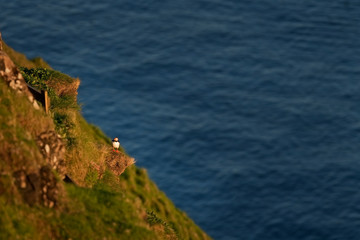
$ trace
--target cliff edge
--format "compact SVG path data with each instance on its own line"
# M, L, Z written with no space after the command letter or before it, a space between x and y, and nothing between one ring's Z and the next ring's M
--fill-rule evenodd
M135 160L122 149L119 153L112 151L110 139L97 127L88 123L82 116L77 101L77 92L80 82L79 78L74 78L52 69L42 58L28 59L2 42L0 34L0 239L158 239L211 239L185 213L175 207L173 203L157 187L149 178L145 170L135 166ZM49 98L49 112L45 111L40 97Z

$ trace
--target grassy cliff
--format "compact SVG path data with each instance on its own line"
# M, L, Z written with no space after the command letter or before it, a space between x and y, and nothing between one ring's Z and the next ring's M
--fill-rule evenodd
M97 127L88 123L82 116L76 98L80 80L54 70L40 58L29 60L23 55L4 45L4 50L21 71L26 81L37 88L47 90L51 100L50 114L46 114L43 109L35 110L26 97L10 89L0 77L0 239L168 239L210 239L186 214L177 208L157 187L149 178L145 169L137 168L123 148L120 153L112 152L110 139ZM39 137L42 133L55 131L61 138L65 147L63 174L51 169L50 175L45 171L48 164L39 146ZM32 201L33 195L29 194L28 185L41 180L35 181L36 177L43 179L44 172L49 179L55 179L52 183L54 191L52 204L44 204L40 196L38 201ZM108 161L128 159L129 161L120 172L111 168ZM73 183L66 183L62 180L64 174L72 179ZM43 188L51 183L41 183ZM41 194L47 189L40 189ZM35 185L30 189L38 189ZM54 178L49 177L52 173Z

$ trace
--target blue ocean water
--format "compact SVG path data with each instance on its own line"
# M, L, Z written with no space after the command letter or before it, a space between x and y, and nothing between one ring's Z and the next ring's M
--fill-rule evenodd
M41 56L55 68L82 80L78 98L83 104L83 113L87 120L99 126L111 137L118 136L128 153L136 158L137 165L147 168L151 177L164 192L202 228L215 239L283 240L355 240L360 239L360 88L360 2L347 0L329 1L262 0L256 1L215 0L147 1L110 0L103 3L92 0L65 0L56 2L37 0L28 2L16 0L10 1L0 0L0 30L6 43L30 57Z

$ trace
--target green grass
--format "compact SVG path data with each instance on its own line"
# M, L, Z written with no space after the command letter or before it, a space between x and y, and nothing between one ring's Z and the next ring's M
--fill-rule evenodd
M64 138L65 138L67 142L67 146L70 147L70 148L75 146L76 144L76 138L73 136L72 131L73 130L75 125L73 121L72 121L67 113L61 112L54 112L53 117L54 122L56 131Z
M122 194L101 189L92 189L80 188L73 185L68 185L66 187L69 196L75 204L72 209L69 210L61 215L61 234L63 238L86 239L99 239L103 236L107 236L108 239L117 239L117 236L121 235L123 239L158 239L156 235L144 226L138 225L137 217L134 213L136 212L133 206L124 198Z
M39 69L39 63L45 65L40 58L31 62L15 52L11 52L12 56L17 59L17 64L27 68L25 75L29 82L33 81L34 86L48 90L50 94L52 105L50 115L41 110L35 110L25 96L21 96L10 90L0 77L0 239L130 239L134 240L141 239L210 239L186 214L177 208L172 202L150 179L146 171L133 165L127 168L121 176L117 176L111 171L105 167L105 156L111 149L111 140L97 127L87 122L79 112L80 108L76 101L76 87L79 81L64 74L43 66ZM36 143L37 137L41 132L55 130L62 136L67 143L66 158L67 172L78 185L69 185L59 181L59 196L57 209L50 209L37 205L31 207L24 202L14 183L13 172L23 168L33 171L46 164ZM102 178L92 166L92 162L104 167ZM120 150L126 154L125 149Z
M23 76L26 82L33 87L39 90L49 91L48 92L51 102L51 110L64 109L70 109L68 108L78 109L80 108L76 101L76 96L67 94L60 95L56 93L56 89L51 87L51 83L55 82L57 84L73 83L76 80L67 75L57 71L45 68L31 68L21 67L20 69Z
M61 83L71 83L75 81L71 77L67 75L51 69L43 68L31 68L21 67L20 69L26 83L39 90L47 91L51 101L50 109L52 113L57 132L65 139L68 147L72 147L76 146L77 141L72 131L74 127L74 123L70 117L68 111L64 111L66 110L73 109L78 110L80 108L76 101L76 96L68 94L60 95L56 94L56 90L49 85L50 81L55 81Z
M32 223L32 222L23 215L24 209L20 206L9 205L4 198L0 198L0 230L1 236L0 234L1 239L17 239L17 236L22 236L22 239L30 238L36 235L36 232Z

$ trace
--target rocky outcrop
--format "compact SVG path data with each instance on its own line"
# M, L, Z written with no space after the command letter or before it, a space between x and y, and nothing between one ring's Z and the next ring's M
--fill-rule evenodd
M40 169L40 173L41 181L40 180L41 188L41 203L45 206L51 208L55 206L56 206L58 197L58 190L57 181L50 167L49 166L45 166Z
M135 159L130 157L125 154L121 152L111 152L111 148L106 149L108 152L105 157L105 164L98 163L92 162L91 165L92 169L96 171L98 175L98 179L101 179L104 173L106 168L107 168L117 175L121 175L125 170L128 167L134 164L135 163Z
M9 174L13 176L15 186L25 202L31 205L41 204L42 205L51 208L56 207L57 203L59 188L57 180L54 174L53 169L57 171L61 176L65 176L65 146L60 136L53 130L47 130L37 135L36 142L42 155L46 162L42 162L40 166L34 168L34 166L30 169L28 166L18 167ZM8 55L3 50L3 44L0 33L0 76L10 88L19 94L25 95L36 109L40 109L33 95L30 91L20 71ZM3 185L0 180L0 195L5 191Z
M43 132L38 136L37 140L37 144L44 158L51 167L51 168L55 170L64 178L65 176L66 171L65 166L65 146L61 138L56 132L52 130L48 130L48 131Z
M42 166L38 172L32 172L28 173L24 168L13 173L13 176L15 180L15 184L18 190L22 196L25 202L32 206L32 205L39 204L51 208L55 207L57 205L58 191L57 181L54 175L49 166Z
M21 93L27 96L30 102L33 104L34 108L39 109L39 106L33 96L28 89L27 85L22 75L19 70L7 54L3 51L2 47L2 43L1 34L0 32L0 75L4 80L8 86L15 90L16 92Z
M125 170L126 168L135 163L135 159L128 156L121 152L113 152L107 156L105 161L107 166L113 173L117 175L121 175Z

